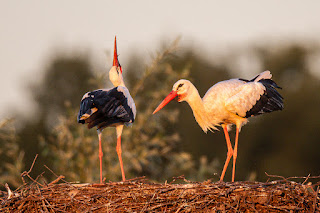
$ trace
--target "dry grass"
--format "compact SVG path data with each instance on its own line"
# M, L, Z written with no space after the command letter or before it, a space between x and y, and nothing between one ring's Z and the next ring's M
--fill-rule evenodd
M212 182L209 180L205 182L192 182L188 181L183 177L173 178L172 183L153 183L143 177L129 180L124 182L112 182L101 184L76 184L65 182L62 176L58 176L56 180L50 183L41 183L36 179L32 179L29 175L29 172L24 172L21 176L30 178L33 180L29 184L25 184L13 192L9 189L0 196L0 211L3 212L302 212L320 212L319 193L319 182L315 184L307 183L312 178L307 176L301 184L281 177L281 180L269 181L265 183L257 182L236 182L232 183L224 182ZM64 182L58 184L59 180Z

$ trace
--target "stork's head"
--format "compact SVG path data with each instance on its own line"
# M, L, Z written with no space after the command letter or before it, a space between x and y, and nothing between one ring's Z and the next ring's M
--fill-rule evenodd
M117 49L117 45L116 38L115 36L114 51L113 65L109 72L109 78L111 82L112 82L115 87L123 84L122 72L122 68L118 59Z
M153 114L154 114L164 107L166 105L175 98L178 97L177 100L178 102L187 101L187 100L189 96L192 92L193 85L189 80L181 79L182 80L178 80L173 86L172 90L169 94L159 105L154 111Z

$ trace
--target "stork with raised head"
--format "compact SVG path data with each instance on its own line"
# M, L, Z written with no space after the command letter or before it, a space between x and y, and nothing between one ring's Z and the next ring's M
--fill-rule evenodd
M103 155L101 143L101 138L102 130L107 127L116 127L117 141L116 149L120 164L122 177L122 180L125 181L125 173L123 168L121 142L121 136L124 125L130 126L134 122L136 114L136 107L134 101L124 83L122 73L122 68L118 60L116 39L115 37L113 65L109 72L109 78L115 88L107 89L99 89L91 92L87 92L83 97L81 101L78 117L78 123L87 124L89 129L95 127L97 127L99 142L100 177L100 183L102 183L102 159Z
M220 179L222 182L227 168L232 155L233 159L232 182L235 178L235 168L237 156L238 144L238 138L241 127L247 123L249 117L284 109L283 98L276 89L280 88L271 78L272 76L270 71L264 71L251 80L239 79L232 79L219 82L214 85L206 92L205 96L201 99L197 89L195 87L190 81L182 79L175 83L171 92L160 104L154 111L153 114L157 112L177 96L178 98L178 102L186 101L190 106L197 122L204 132L216 130L219 125L223 128L228 149L227 156ZM232 148L228 132L232 124L236 125L236 135L234 148Z

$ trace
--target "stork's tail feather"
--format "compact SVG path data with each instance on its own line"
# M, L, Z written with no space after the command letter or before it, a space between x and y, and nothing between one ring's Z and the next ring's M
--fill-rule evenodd
M246 113L246 117L256 116L257 115L267 113L274 111L282 110L284 107L283 101L283 97L280 94L276 89L281 89L272 79L271 81L272 74L268 71L266 71L261 73L253 79L251 81L262 83L265 88L265 92L264 93L253 107L251 110Z

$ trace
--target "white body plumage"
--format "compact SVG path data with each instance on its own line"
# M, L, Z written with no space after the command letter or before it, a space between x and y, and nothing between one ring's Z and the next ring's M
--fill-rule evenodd
M232 181L234 181L235 171L235 164L237 156L238 138L239 131L243 125L247 123L247 118L266 113L283 109L283 98L276 89L280 88L271 78L272 76L270 71L264 71L251 80L239 79L232 79L219 82L212 86L206 93L202 99L194 85L190 81L183 79L179 80L174 84L171 92L158 106L153 113L154 114L176 97L178 97L178 102L186 101L190 106L197 122L204 132L216 130L218 126L222 126L225 134L228 149L227 158L220 179L222 181L230 159L233 155L233 166ZM236 124L236 137L234 149L232 148L228 132L232 124Z

